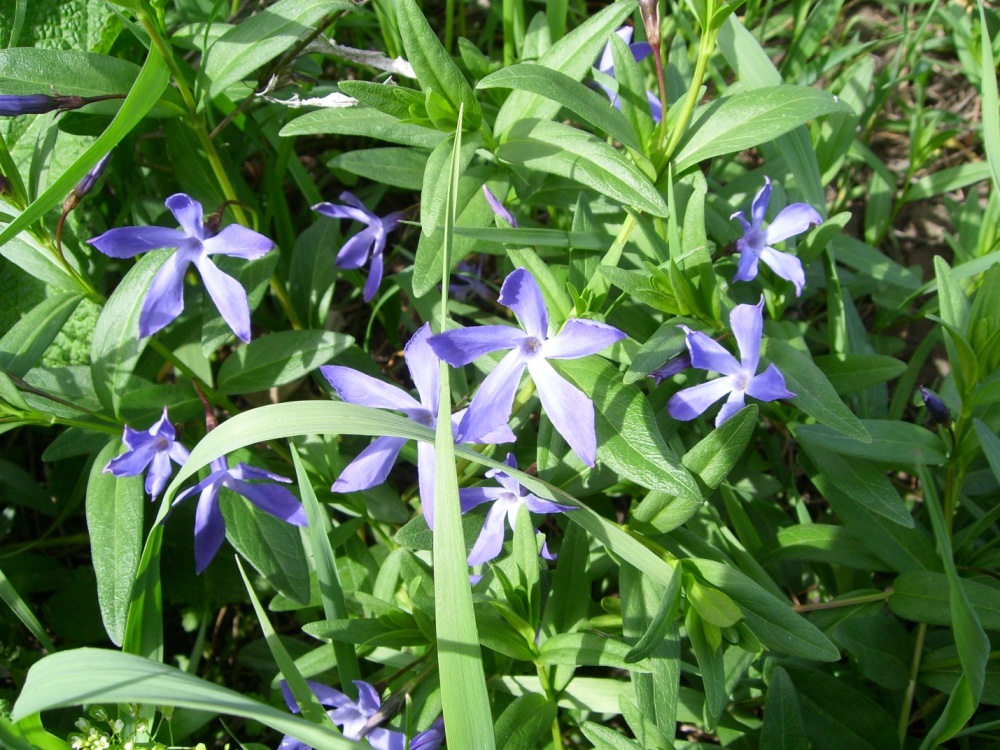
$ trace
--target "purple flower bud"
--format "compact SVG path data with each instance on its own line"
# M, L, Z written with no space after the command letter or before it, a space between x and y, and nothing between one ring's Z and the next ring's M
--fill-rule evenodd
M663 380L678 374L684 370L692 366L691 356L689 351L685 351L667 360L661 367L649 373L648 377L652 378L658 386Z
M39 94L37 95L0 95L0 116L17 116L31 114L44 114L59 108L59 100L55 97Z
M95 165L74 188L72 193L78 199L89 193L106 168L113 152L109 152L105 156L100 159Z
M940 397L922 385L919 388L925 404L932 419L937 423L943 426L946 426L951 423L950 410Z

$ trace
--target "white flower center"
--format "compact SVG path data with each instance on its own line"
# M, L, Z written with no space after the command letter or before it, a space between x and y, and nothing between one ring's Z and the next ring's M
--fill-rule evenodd
M528 356L533 356L538 354L542 347L543 342L535 337L529 336L522 341L521 346L523 353Z

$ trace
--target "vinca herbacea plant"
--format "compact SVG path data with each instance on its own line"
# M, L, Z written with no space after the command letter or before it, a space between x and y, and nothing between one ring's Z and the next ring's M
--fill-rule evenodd
M677 0L431 2L427 0L163 0L0 1L0 747L18 750L341 750L646 749L989 750L997 745L1000 636L1000 15L987 1Z

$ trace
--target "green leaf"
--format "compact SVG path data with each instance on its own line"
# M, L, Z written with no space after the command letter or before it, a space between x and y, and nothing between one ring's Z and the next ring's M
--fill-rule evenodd
M872 440L861 422L839 397L827 378L813 362L809 355L776 338L766 338L762 354L768 361L776 365L783 375L788 389L797 395L791 400L795 407L820 422L851 438L868 444Z
M706 159L743 150L771 141L820 116L835 113L848 114L852 112L851 108L828 92L804 86L781 85L753 89L717 99L696 112L675 156L676 170L680 172Z
M765 566L776 560L791 559L840 565L858 570L881 571L890 569L881 559L871 554L866 547L849 528L828 524L812 523L804 525L798 525L779 529L773 545L765 545L760 554L759 562Z
M498 750L527 750L538 747L538 743L546 733L550 733L557 713L557 706L538 694L528 694L518 698L506 708L497 721L494 728Z
M934 465L944 464L947 460L941 438L919 425L892 420L860 420L872 439L871 443L864 443L850 438L824 425L802 425L795 428L796 437L800 437L841 455L864 459L869 461L914 467L919 463Z
M738 606L746 619L746 624L765 646L781 652L815 661L837 661L840 657L838 650L828 638L804 618L793 611L787 603L775 597L743 573L725 564L703 559L689 559L683 561L685 566L694 570L707 582L729 596Z
M711 732L728 703L728 694L725 683L725 674L722 649L713 646L706 634L706 628L715 628L710 624L703 624L702 619L694 608L688 608L685 619L685 629L701 675L705 700L703 719L706 729Z
M276 518L260 510L240 496L227 490L222 490L220 500L220 508L226 523L226 535L232 545L246 559L285 596L303 604L308 603L310 599L309 567L305 557L299 528Z
M505 140L495 151L499 159L518 165L572 179L624 204L633 206L657 216L667 216L667 208L661 196L647 176L624 155L606 142L585 131L548 120L522 119L512 126Z
M812 435L796 431L796 435L809 458L825 477L828 482L834 482L844 492L863 504L872 512L906 528L913 528L914 521L910 511L886 475L884 469L876 463L860 459L845 460L821 441L814 441Z
M677 459L660 434L649 402L636 385L623 385L620 374L606 361L596 356L581 359L557 361L556 368L570 377L594 401L597 438L597 458L621 476L650 489L659 489L684 498L701 501L701 492L688 472Z
M26 229L52 209L58 206L93 166L125 137L153 107L168 84L169 76L166 64L155 48L150 51L135 83L109 126L74 163L0 233L0 247Z
M49 345L54 341L81 301L81 296L74 292L64 292L49 297L31 309L0 338L0 369L12 376L22 378L36 365Z
M973 420L976 433L979 439L980 445L994 475L998 482L1000 482L1000 439L985 423L978 419Z
M982 76L982 124L985 149L992 174L995 191L1000 191L1000 103L998 95L995 61L993 55L993 47L983 1L979 0L980 28L981 35L980 44L982 58L980 72Z
M363 104L376 109L398 120L406 120L411 118L414 109L421 110L425 105L425 97L419 92L402 86L359 80L347 80L338 83L338 87L343 93L356 99Z
M120 440L114 439L97 455L90 473L86 498L86 513L99 603L104 627L113 643L120 646L123 641L133 586L138 571L141 554L145 498L142 476L118 478L104 471L106 465L122 449Z
M225 360L219 371L218 390L227 395L254 392L289 383L305 375L346 349L353 343L353 338L345 334L313 330L277 332L254 340L238 349Z
M633 662L626 661L631 648L626 644L612 638L590 633L563 633L548 638L540 647L536 663L549 665L566 664L581 666L600 666L626 669L636 672L649 672L648 660Z
M887 689L901 691L905 689L909 681L909 663L912 656L913 645L912 640L897 619L883 616L859 616L846 619L837 625L832 634L841 646L856 658L859 670L866 678Z
M906 363L888 356L869 354L830 354L814 357L814 362L823 372L839 395L844 396L896 378L903 374L907 368Z
M85 648L48 655L32 666L13 711L13 718L17 720L45 710L96 703L138 703L190 708L208 712L239 716L260 722L280 733L288 734L312 746L341 750L354 750L356 743L344 739L338 732L313 724L286 711L248 698L239 693L200 679L176 668L126 653L89 648Z
M373 108L362 106L338 108L326 108L310 112L291 121L280 130L279 135L283 137L302 135L329 134L362 136L404 145L426 148L433 148L447 135L440 131L404 122Z
M641 750L642 746L635 740L631 739L612 727L588 721L580 725L581 732L593 743L596 750Z
M353 4L344 0L280 0L256 13L229 30L212 45L203 66L204 75L209 81L208 94L212 99L225 91L230 85L246 77L291 47L314 30L314 26L327 16L337 11L351 9Z
M173 250L160 250L145 254L129 271L121 281L103 308L94 331L91 347L91 367L95 389L103 405L117 417L121 412L121 402L138 359L148 343L148 338L139 338L139 317L150 283Z
M776 750L808 750L810 746L806 733L801 710L793 684L784 669L776 667L771 675L767 690L763 721L761 732L760 747Z
M340 154L329 161L329 166L387 185L398 187L407 190L421 190L428 158L427 152L412 148L394 147L386 147L357 150Z
M682 459L683 465L699 477L708 488L715 489L723 482L744 452L752 437L757 424L759 409L754 403L741 409L719 427L711 432L687 452Z
M478 89L507 88L535 93L557 102L577 115L584 121L616 139L626 146L638 150L642 148L632 128L619 110L608 106L607 98L567 75L537 63L520 63L500 69L477 83Z
M889 608L899 616L912 621L937 625L952 626L948 577L944 574L930 571L911 571L897 576L893 583L893 592L888 601ZM961 579L962 588L983 627L990 630L1000 630L1000 590L989 585L966 579Z
M461 106L464 110L463 117L466 129L473 130L478 129L482 117L480 107L470 86L432 29L414 0L398 0L395 5L400 34L406 53L406 58L413 67L418 81L424 91L432 91L450 102L456 114Z
M56 650L54 645L43 627L33 612L20 596L7 577L0 570L0 598L33 635L43 647L52 652ZM0 742L3 737L0 733Z
M612 33L636 7L635 0L619 0L610 6L593 15L557 42L538 59L539 64L565 74L575 80L581 80L589 71ZM556 116L560 108L560 104L535 93L515 90L506 100L497 115L494 127L494 135L499 137L524 118L552 119Z
M50 94L54 89L61 96L76 96L87 97L127 93L135 83L140 71L140 66L123 59L84 51L64 49L60 50L28 47L15 47L8 49L0 49L0 88L5 94L18 95ZM88 105L80 111L87 113L111 114L119 107L120 102L112 101Z

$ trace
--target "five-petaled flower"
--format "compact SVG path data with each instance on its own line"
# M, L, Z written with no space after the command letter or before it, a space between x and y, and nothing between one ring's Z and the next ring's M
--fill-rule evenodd
M246 292L239 282L216 267L208 256L219 254L239 257L248 260L259 258L274 248L274 243L263 235L237 224L227 226L214 235L203 225L202 205L184 193L177 193L166 199L166 205L181 226L180 230L157 226L113 228L88 242L107 255L117 258L126 258L155 249L174 247L176 251L169 256L154 276L140 311L139 326L140 337L146 337L160 330L180 315L183 310L184 275L190 262L196 266L210 296L226 322L241 340L250 341L250 312Z
M339 197L349 205L342 205L325 202L313 206L313 210L332 218L353 220L366 224L365 228L347 240L337 253L336 263L338 267L346 269L359 269L370 259L369 274L363 290L363 300L368 303L375 295L382 280L384 255L387 234L398 226L406 211L393 212L382 218L368 210L358 198L348 191L343 191Z
M358 740L364 737L372 747L382 750L404 750L406 743L406 737L404 733L377 726L369 726L369 722L381 707L381 700L378 692L367 682L356 680L354 684L358 691L358 701L352 701L349 697L337 690L313 681L306 681L320 704L333 710L327 712L333 723L342 729L345 739ZM290 736L285 735L277 750L307 750L310 746ZM290 711L297 713L301 710L286 682L282 681L282 691Z
M483 503L494 502L488 512L481 532L467 559L468 565L479 565L497 557L502 549L505 534L504 519L514 529L519 508L524 505L535 514L551 514L577 510L575 506L558 504L535 496L505 472L498 469L492 469L485 473L487 477L496 479L500 486L462 488L459 492L461 509L464 513ZM516 458L509 452L504 463L513 469L517 468ZM543 547L543 555L551 558Z
M741 356L740 362L715 341L704 333L681 326L686 332L686 344L690 353L692 367L718 373L724 376L680 391L672 396L667 404L669 412L674 419L687 421L701 414L711 405L727 394L728 398L714 422L717 427L745 406L745 396L749 395L761 401L771 401L796 396L786 388L784 377L773 363L762 373L756 374L759 361L763 324L763 297L757 305L742 304L735 307L730 315L730 322Z
M400 388L344 366L322 366L321 371L343 401L366 406L401 411L411 420L432 427L436 426L440 386L440 363L428 344L430 325L425 323L411 338L404 349L404 358L419 395L419 401ZM388 436L377 438L346 467L332 487L333 492L352 492L364 490L384 482L406 439ZM434 527L434 445L421 441L418 445L418 480L422 509L429 527ZM506 425L470 440L458 425L464 411L453 415L453 435L456 443L472 442L489 443L513 442L515 437Z
M747 221L742 210L734 213L729 217L738 219L743 229L743 236L737 240L737 249L740 253L738 268L734 280L749 281L756 277L761 259L776 275L793 283L796 289L796 295L800 296L806 280L801 261L796 256L776 250L771 245L807 231L812 226L822 223L822 218L818 212L806 203L794 203L782 209L766 229L763 225L771 194L771 180L765 176L765 185L756 195L752 203L751 222Z
M508 326L494 325L448 331L429 338L430 346L439 357L453 367L463 366L488 353L503 349L512 349L485 378L460 424L459 431L468 440L475 440L508 422L522 373L527 368L535 384L541 403L553 425L586 465L594 466L596 458L596 443L594 405L589 397L557 373L547 360L580 358L598 352L625 337L624 333L609 325L584 319L569 319L559 334L548 338L548 314L538 283L526 269L516 269L504 282L498 302L512 309L525 331Z
M636 62L640 62L652 53L652 46L647 42L630 43L633 35L633 28L629 26L622 26L614 32L627 44L632 55ZM607 43L604 48L594 67L599 72L615 79L615 71L611 44ZM647 90L646 95L653 121L659 123L662 118L662 104L658 96L651 91ZM597 80L597 85L607 94L612 103L616 108L621 109L621 103L620 96L603 83Z
M189 452L183 445L176 441L175 429L168 419L166 405L161 418L146 431L137 431L125 425L122 441L128 449L125 453L110 460L103 471L118 477L137 476L149 467L145 483L145 491L153 498L161 494L172 472L170 464L171 459L180 466L187 460Z
M290 483L290 479L240 462L235 468L229 468L226 457L221 457L211 462L211 475L194 486L178 494L173 504L175 506L195 493L200 493L194 526L196 571L199 575L209 564L220 548L225 538L225 522L219 506L219 491L224 488L241 495L261 510L279 519L298 526L307 526L304 508L290 491L282 486L270 484L251 484L249 480Z

